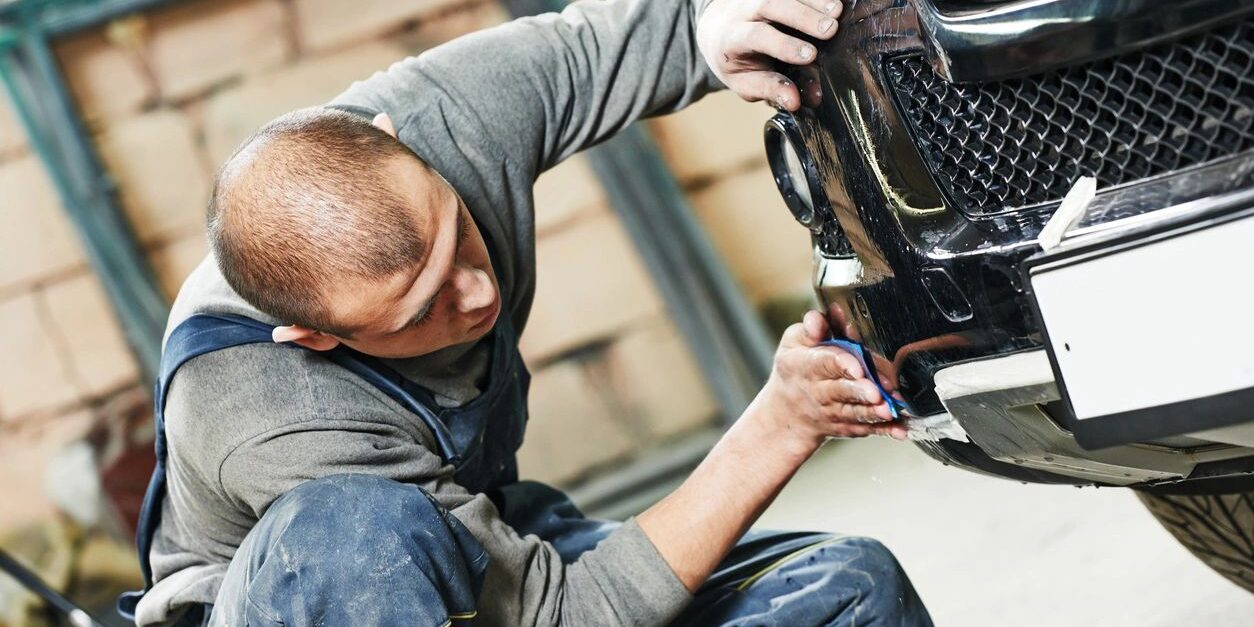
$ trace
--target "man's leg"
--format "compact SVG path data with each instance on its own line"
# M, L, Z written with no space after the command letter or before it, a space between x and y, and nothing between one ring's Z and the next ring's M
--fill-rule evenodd
M591 519L586 518L563 492L543 483L532 481L522 481L499 487L488 494L499 510L502 520L521 535L535 535L552 545L565 564L573 563L583 553L591 549L620 526L620 522Z
M230 565L212 611L211 625L348 625L374 627L397 625L441 625L452 619L472 617L487 558L479 544L463 526L419 488L370 475L339 475L306 482L276 500L242 543Z
M688 626L863 626L931 626L931 620L905 573L893 555L880 543L869 538L810 533L764 531L747 533L697 594L694 603L672 624Z

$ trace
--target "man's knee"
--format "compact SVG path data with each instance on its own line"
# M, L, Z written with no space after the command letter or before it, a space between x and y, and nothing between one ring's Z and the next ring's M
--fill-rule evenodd
M843 572L849 584L858 586L865 593L890 595L898 593L903 585L908 586L909 582L895 555L881 542L871 538L859 536L835 537L827 544L818 547L817 552L820 559L831 556L826 562L837 572Z
M869 614L904 625L931 624L923 607L908 577L894 554L878 540L859 536L840 536L820 544L811 557L813 564L821 564L826 571L824 578L834 597L849 597L856 607L855 614L864 615Z
M336 616L360 625L412 624L416 617L438 624L449 617L473 612L486 561L482 548L468 531L420 488L369 475L338 475L306 482L276 500L242 545L230 567L215 612L241 618L237 612L246 611L273 618L286 625L320 622L334 625Z

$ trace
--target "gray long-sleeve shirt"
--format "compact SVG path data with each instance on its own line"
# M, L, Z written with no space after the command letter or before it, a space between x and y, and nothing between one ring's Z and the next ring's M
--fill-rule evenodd
M151 558L156 584L138 607L138 623L145 626L173 620L190 604L213 603L227 565L246 534L278 496L306 480L339 473L372 473L423 487L460 519L484 546L491 559L479 604L479 623L493 625L662 624L679 612L689 599L688 592L632 520L574 563L564 566L552 547L532 536L521 537L503 523L489 499L460 488L436 453L433 437L417 417L348 372L309 352L257 343L197 357L182 368L172 384L165 414L169 446L168 493ZM577 3L563 12L514 22L462 38L403 61L350 88L331 103L360 111L390 113L402 140L450 182L498 246L495 270L509 298L508 311L517 329L523 330L534 294L534 180L543 171L644 116L678 110L719 85L695 46L695 13L704 0L613 0ZM463 346L392 364L439 395L442 403L459 404L474 396L487 359L482 346ZM234 295L211 258L202 263L182 287L169 322L169 330L196 312L237 313L278 324Z

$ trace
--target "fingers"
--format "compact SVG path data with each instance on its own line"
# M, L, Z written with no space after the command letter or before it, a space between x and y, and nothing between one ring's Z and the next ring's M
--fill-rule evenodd
M839 18L843 11L843 3L837 0L801 0L802 3L833 18Z
M838 379L834 380L822 381L816 384L815 398L821 403L843 403L864 405L870 407L880 403L883 399L875 385L868 380L864 379L853 380L849 379Z
M796 111L800 105L800 94L794 83L778 72L763 70L741 73L729 79L728 87L748 102L767 101L772 103L778 108L790 111Z
M849 352L834 346L823 346L810 353L810 371L820 378L829 379L865 379L865 374L860 360Z
M744 52L761 54L789 64L798 65L805 65L814 61L817 55L817 50L814 45L780 31L775 26L765 22L751 22L743 25L739 33L738 48Z
M837 424L870 424L892 419L880 415L877 405L869 405L853 403L836 403L829 406L833 422Z
M903 441L908 439L908 428L903 424L894 422L881 424L846 424L835 430L829 437L856 438L878 435L889 437Z
M908 429L904 424L896 423L891 423L887 424L881 424L867 425L872 433L876 435L881 435L893 438L902 441L908 439Z
M785 26L819 39L829 39L837 30L837 16L841 13L840 3L830 3L836 6L831 9L835 16L810 3L797 0L763 0L758 7L757 17Z

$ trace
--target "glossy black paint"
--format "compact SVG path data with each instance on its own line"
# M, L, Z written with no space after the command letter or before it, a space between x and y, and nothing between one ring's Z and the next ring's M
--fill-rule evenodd
M838 335L863 342L876 353L877 368L888 376L917 416L945 411L934 390L933 375L942 368L966 361L1040 348L1043 342L1019 267L1039 250L1035 238L1048 220L1055 204L983 217L968 217L950 206L932 178L886 85L883 60L893 55L927 53L936 46L909 0L860 0L847 2L837 37L822 45L815 65L788 71L802 92L802 109L769 122L768 129L788 129L788 136L803 145L831 213L814 217L811 225L829 223L840 228L811 229L818 251L849 250L854 254L821 253L816 275L816 290ZM1166 206L1154 191L1190 189L1175 174L1137 183L1116 202L1101 196L1082 228ZM1077 480L994 461L976 447L946 440L921 447L936 459L972 469L1026 481L1081 483ZM1254 161L1250 154L1237 157L1243 165ZM1098 3L1056 3L1084 7ZM1131 7L1142 2L1114 3Z
M1105 56L1114 51L1125 52L1196 31L1254 11L1254 3L1247 0L1070 0L1063 2L1012 1L975 3L951 0L917 0L919 20L923 27L924 39L939 72L951 80L959 82L991 80L1038 72L1066 65L1074 65Z
M944 410L932 390L932 373L944 366L969 359L1039 347L1039 336L1025 321L1030 315L1015 269L1034 250L1030 242L1049 216L1020 216L975 222L946 207L881 82L882 56L921 49L923 43L914 7L903 0L850 2L840 33L812 67L797 69L792 76L805 93L805 108L790 116L822 182L822 190L856 257L828 260L849 271L850 278L837 284L820 280L819 290L834 325L878 352L916 415L934 414Z

